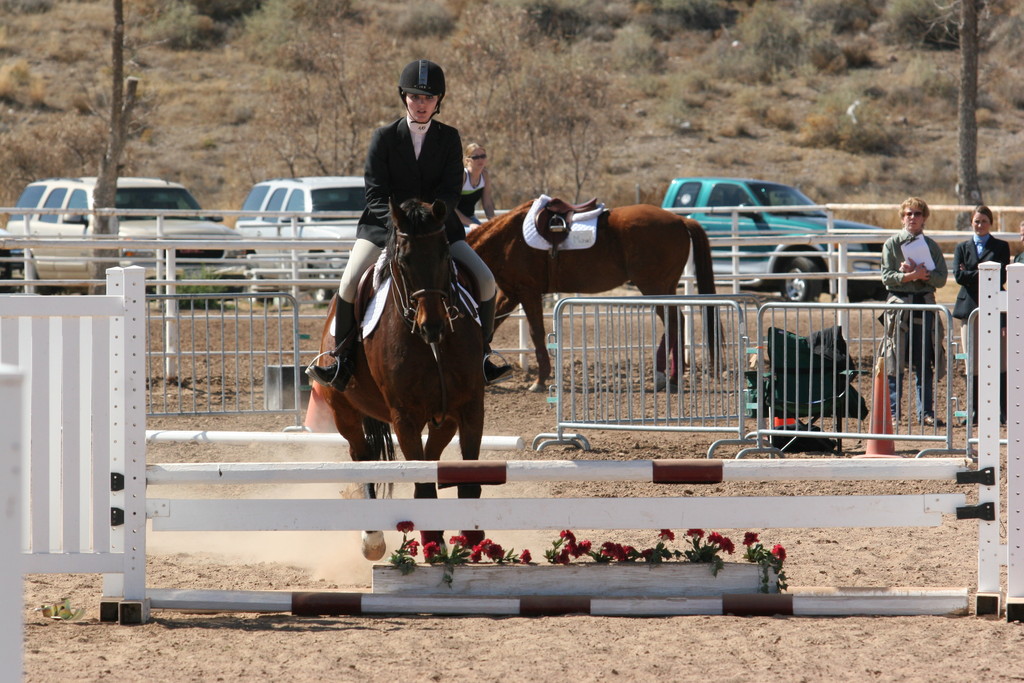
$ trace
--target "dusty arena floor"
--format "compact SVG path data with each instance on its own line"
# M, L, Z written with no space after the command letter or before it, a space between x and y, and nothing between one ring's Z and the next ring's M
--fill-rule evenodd
M289 681L499 680L815 680L1006 681L1023 679L1024 626L989 616L839 618L747 617L614 618L581 616L520 618L416 617L302 618L285 615L201 614L155 611L149 624L131 627L98 623L99 576L29 576L25 582L25 681ZM164 532L150 535L147 584L158 587L282 590L369 590L370 568L360 555L356 533L300 533L190 534ZM766 543L782 543L788 550L787 572L792 586L976 586L976 522L950 520L940 528L824 530L760 529ZM561 445L538 452L485 452L483 458L603 459L612 460L704 457L711 436L594 432L587 435L595 451L587 455ZM553 431L556 417L543 396L527 392L523 376L487 391L487 435L520 435L528 445L536 434ZM872 494L956 491L956 485L941 483L737 483L683 488L683 496ZM150 447L151 462L338 460L346 455L330 449L304 450L278 446L246 447L162 444ZM512 493L533 496L675 495L679 489L642 484L554 484L519 488ZM179 418L150 420L149 428L278 431L290 423L284 418L230 416L201 420ZM528 548L541 562L556 533L494 532L492 538L506 547ZM48 620L35 607L66 597L87 611L82 621L66 622ZM651 545L656 531L608 533L579 529L579 537ZM295 488L280 487L275 497L298 496ZM736 540L747 530L719 529ZM339 492L329 487L311 495L334 496ZM863 451L863 443L850 442L848 452ZM485 496L509 495L489 489Z

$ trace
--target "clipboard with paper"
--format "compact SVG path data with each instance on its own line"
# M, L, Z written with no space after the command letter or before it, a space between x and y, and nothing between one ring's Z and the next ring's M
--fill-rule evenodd
M929 247L922 234L901 245L902 252L905 260L912 261L916 264L923 264L928 271L934 270L935 264L930 252Z

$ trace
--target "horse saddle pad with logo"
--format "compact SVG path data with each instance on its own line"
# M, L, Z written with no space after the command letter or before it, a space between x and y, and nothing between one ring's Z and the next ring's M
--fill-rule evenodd
M567 249L583 249L591 247L596 241L598 219L605 209L605 204L597 204L593 200L584 205L585 210L573 213L565 231L561 233L554 233L547 222L541 217L551 218L550 213L545 210L551 202L560 202L542 194L532 205L523 222L523 235L527 244L535 249L549 250L556 247L560 250Z

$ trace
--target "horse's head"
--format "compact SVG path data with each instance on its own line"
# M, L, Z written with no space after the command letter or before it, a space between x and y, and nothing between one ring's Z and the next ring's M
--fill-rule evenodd
M390 236L387 248L396 300L413 329L428 343L435 343L441 339L447 326L451 326L451 316L456 315L457 305L453 295L452 262L444 223L447 213L445 205L439 201L429 204L409 199L399 207L391 203L392 220L395 227Z

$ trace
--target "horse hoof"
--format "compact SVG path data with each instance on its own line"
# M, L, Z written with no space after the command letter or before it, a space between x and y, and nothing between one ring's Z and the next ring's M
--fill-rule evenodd
M536 381L529 386L529 391L535 393L541 393L546 391L546 385L540 381Z
M365 559L372 561L377 561L384 557L386 550L386 543L382 531L363 531L361 535L362 541L362 553Z
M669 380L666 374L657 370L654 375L654 391L660 391L668 389L670 391L675 391L679 388L677 382Z

